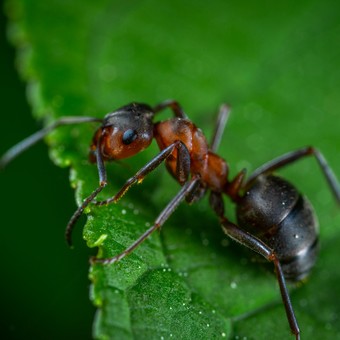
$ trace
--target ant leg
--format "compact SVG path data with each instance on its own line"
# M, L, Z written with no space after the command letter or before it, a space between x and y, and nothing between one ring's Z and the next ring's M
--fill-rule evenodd
M187 116L178 102L174 100L169 99L155 106L153 109L154 112L157 113L165 109L166 108L170 108L173 112L176 117L183 118L187 118Z
M241 229L235 224L229 221L224 215L224 206L222 194L218 192L211 192L210 199L209 201L211 206L220 219L220 223L222 224L222 228L226 235L227 235L234 240L256 252L274 264L276 274L280 289L282 300L284 304L287 317L290 327L297 340L300 340L300 333L298 324L294 312L286 284L285 278L282 270L280 262L274 251L263 242L249 233Z
M75 211L68 223L65 232L65 238L67 243L71 248L72 244L72 240L71 237L75 224L85 209L94 199L104 188L107 184L107 176L105 167L100 150L101 140L103 139L99 138L97 143L97 147L95 151L94 151L96 158L97 165L99 177L99 187L94 190L83 202L81 206Z
M275 271L280 289L282 299L285 309L288 321L292 332L296 337L297 340L301 339L300 338L300 333L298 323L296 319L295 315L288 291L286 284L285 278L282 270L280 262L275 252L259 239L241 229L236 225L227 220L225 217L220 217L221 222L223 230L229 237L254 251L258 253L268 260L274 264Z
M112 202L116 203L129 189L133 185L137 183L141 183L146 176L156 168L165 160L171 155L176 147L178 151L178 159L177 163L176 176L180 183L182 184L186 182L189 176L190 170L190 157L189 152L184 144L180 141L176 141L164 149L150 161L138 171L135 175L128 179L116 195L108 199L101 201L95 202L96 205L104 205L108 204Z
M192 179L188 181L183 185L181 189L176 195L168 204L155 220L154 225L147 230L135 241L127 248L121 253L111 258L91 258L91 263L111 264L120 260L132 252L151 234L156 230L161 228L166 221L171 215L174 211L184 199L191 191L196 189L199 182L199 177L192 177Z
M60 126L67 125L83 123L88 122L102 122L103 120L98 118L90 117L75 117L69 116L71 117L63 117L56 121L50 125L40 130L13 146L1 157L0 162L0 170L6 167L8 163L9 163L23 152L41 140L49 133L55 129Z
M225 127L229 117L230 111L230 107L226 104L222 104L220 107L216 123L215 128L210 145L210 149L214 152L216 152L220 143Z
M263 174L270 173L280 168L290 164L307 156L314 156L318 163L321 169L338 204L340 204L340 188L339 183L335 175L327 163L326 159L321 152L317 149L313 147L306 147L285 154L263 165L254 171L250 177L245 185L245 188L249 187L254 180L259 176Z

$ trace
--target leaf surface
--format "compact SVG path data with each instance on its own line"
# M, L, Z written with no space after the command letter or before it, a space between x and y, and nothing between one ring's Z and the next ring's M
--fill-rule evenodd
M233 105L233 112L219 152L230 161L232 175L244 167L250 171L267 160L290 150L310 143L322 148L336 172L340 173L338 153L340 146L338 117L340 76L338 39L339 29L335 8L322 1L288 2L270 5L264 2L242 5L236 1L188 1L158 2L151 0L139 4L120 1L49 1L12 0L7 8L12 20L12 38L19 50L21 72L28 81L30 97L35 116L48 122L65 115L89 115L99 117L131 101L147 102L153 105L167 98L175 98L181 103L191 119L210 136L219 103L227 101ZM167 339L171 338L194 339L229 338L276 339L287 338L289 331L273 275L252 262L252 254L225 238L206 201L190 206L183 204L160 231L151 236L132 254L118 264L107 266L95 265L90 269L91 299L98 308L93 336L104 339ZM309 195L317 210L321 224L322 250L318 264L307 284L292 293L292 300L305 338L334 338L339 335L339 271L335 260L339 241L339 215L323 179L312 159L283 172ZM113 256L127 247L147 228L180 187L166 174L164 167L160 167L141 184L130 190L117 205L87 208L87 222L84 229L84 238L91 248L100 245L99 254L104 257ZM53 161L62 166L71 166L71 183L75 187L78 205L98 184L97 168L87 162L88 147L96 124L60 128L48 137ZM159 151L153 146L133 159L108 165L109 187L100 195L102 199L113 196L123 183ZM232 217L233 206L227 201L227 214ZM260 309L277 300L277 307ZM169 117L170 113L163 113L161 119Z

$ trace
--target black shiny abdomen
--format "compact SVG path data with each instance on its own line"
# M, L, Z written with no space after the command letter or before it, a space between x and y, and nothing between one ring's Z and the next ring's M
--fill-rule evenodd
M282 178L272 175L263 175L258 177L244 195L237 207L237 218L240 227L249 232L260 239L275 251L280 261L286 279L292 281L298 281L307 276L315 262L318 250L318 222L311 205L307 199L298 192L294 186Z

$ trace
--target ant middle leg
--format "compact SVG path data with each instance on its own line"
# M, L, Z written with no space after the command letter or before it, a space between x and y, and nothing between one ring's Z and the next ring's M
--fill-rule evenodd
M154 170L158 166L168 157L169 157L176 147L178 151L178 157L176 173L179 182L182 183L188 180L190 169L190 155L185 145L180 141L175 142L163 150L127 181L116 195L104 201L94 201L97 196L104 188L107 184L107 177L104 162L100 150L100 146L103 139L99 138L95 152L99 177L99 187L94 190L84 201L80 207L74 213L68 223L65 232L65 237L69 246L72 246L71 234L77 221L87 206L92 202L98 205L103 205L118 201L133 184L141 182L147 174Z
M321 152L317 149L313 147L309 146L309 147L302 148L285 154L270 161L261 166L254 171L245 184L244 188L247 189L257 177L263 174L270 173L278 169L295 162L305 157L310 156L314 156L322 172L325 177L332 192L338 204L340 204L340 186L338 181L334 173L328 164L325 158Z
M99 187L94 190L83 202L79 208L75 211L68 223L65 232L65 238L67 243L71 248L72 244L72 232L77 221L82 214L84 210L90 203L94 201L95 197L102 191L107 184L107 177L105 165L102 156L100 152L100 146L103 139L99 138L97 144L96 150L94 152L96 159L97 166L99 178Z
M159 215L156 219L152 227L147 230L135 241L127 248L121 253L113 257L109 258L91 258L91 263L111 264L120 260L126 256L134 251L138 246L156 230L161 228L166 221L185 198L188 194L189 196L191 192L196 190L200 180L198 176L194 176L183 185L181 189L176 195L168 204Z

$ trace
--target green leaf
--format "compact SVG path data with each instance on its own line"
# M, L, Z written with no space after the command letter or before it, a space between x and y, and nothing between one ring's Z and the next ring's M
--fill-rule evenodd
M226 134L219 151L230 163L232 175L244 167L250 170L271 158L304 145L312 144L322 149L336 173L340 173L339 151L340 147L338 116L340 75L338 6L329 1L293 1L271 4L261 2L242 4L236 1L187 1L157 2L153 0L136 3L117 1L43 1L11 0L6 8L12 20L11 36L18 49L21 72L29 84L29 94L35 116L48 122L65 115L90 115L101 117L107 112L132 101L146 102L153 105L167 98L175 98L181 103L191 119L210 136L219 104L226 101L232 104L233 110ZM96 265L90 269L91 298L98 309L95 321L94 337L103 339L160 338L207 339L225 337L264 339L288 338L289 331L274 276L251 261L252 254L225 238L207 202L203 201L191 206L181 205L160 232L151 236L132 254L117 264L108 266ZM338 227L340 218L324 180L313 160L306 160L283 171L314 202L321 224L321 250L320 259L308 283L291 293L294 306L304 338L336 338L340 332L337 318L339 314L340 279L336 261L340 234ZM88 209L84 237L90 247L99 246L100 257L113 256L127 247L147 228L179 188L161 167L141 184L130 190L118 204ZM48 137L52 159L61 166L71 166L71 183L75 187L78 205L98 184L97 168L86 161L89 143L96 128L95 124L61 128ZM128 178L159 151L153 144L149 149L132 159L107 166L110 186L100 195L102 199L112 196ZM228 216L234 216L231 203L226 201ZM277 307L262 308L276 301Z

